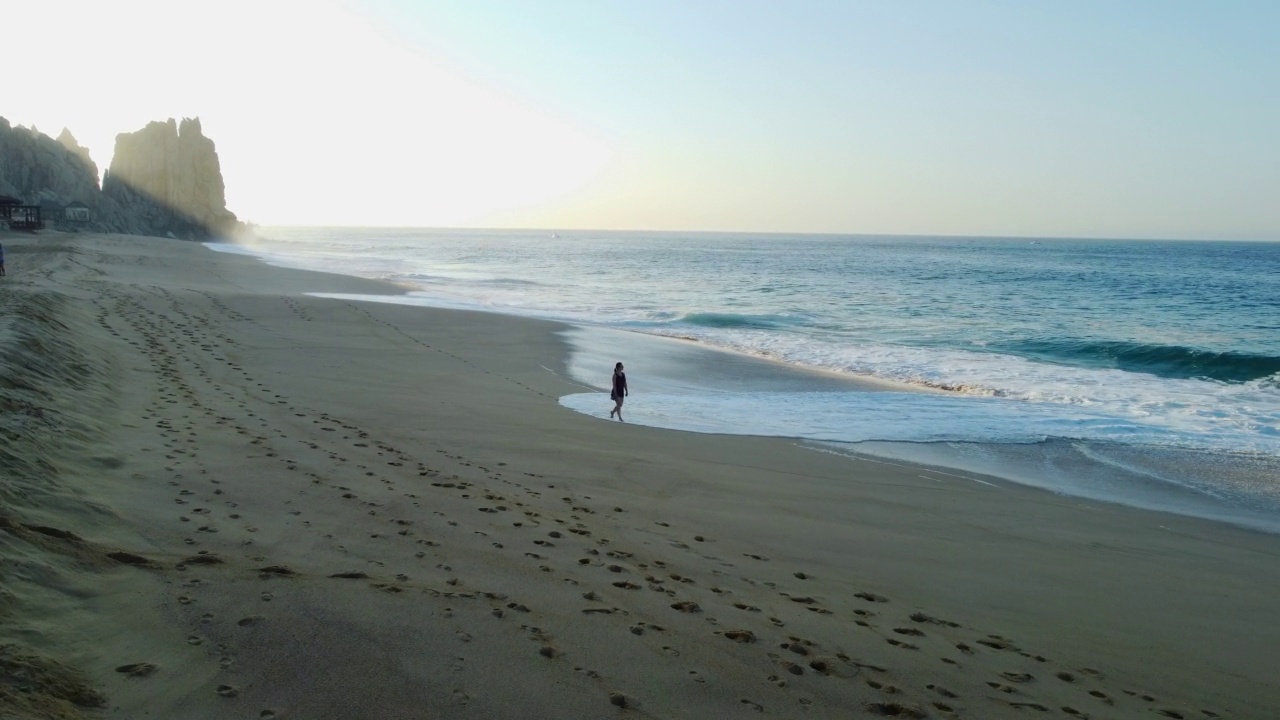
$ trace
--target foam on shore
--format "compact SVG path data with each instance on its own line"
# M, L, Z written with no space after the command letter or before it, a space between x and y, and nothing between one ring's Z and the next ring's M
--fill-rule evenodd
M573 348L568 362L571 377L597 392L575 392L559 399L563 406L602 419L608 419L607 375L614 362L625 359L634 391L623 411L628 422L697 433L779 437L818 442L838 453L883 458L992 476L1067 495L1207 518L1280 533L1280 462L1268 454L1207 452L1178 446L1178 435L1079 407L967 397L819 372L677 340L602 328L575 327L562 332Z

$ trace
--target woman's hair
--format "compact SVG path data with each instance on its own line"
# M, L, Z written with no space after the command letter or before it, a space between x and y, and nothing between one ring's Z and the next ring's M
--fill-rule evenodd
M615 370L620 369L624 366L622 362L617 362L615 365Z

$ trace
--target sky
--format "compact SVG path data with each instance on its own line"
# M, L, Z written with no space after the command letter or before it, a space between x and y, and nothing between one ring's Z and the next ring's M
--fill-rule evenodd
M55 136L65 125L105 169L117 135L162 118L198 117L220 154L229 210L258 224L756 231L761 232L1179 238L1280 240L1280 2L1215 1L831 0L510 0L112 0L41 0L6 9L6 26L45 28L43 33L6 33L5 53L22 78L0 101L0 116Z

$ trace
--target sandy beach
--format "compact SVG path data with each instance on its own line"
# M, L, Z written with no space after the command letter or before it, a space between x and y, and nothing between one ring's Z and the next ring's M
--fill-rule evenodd
M1273 718L1280 712L1280 537L1213 522L1087 501L957 472L839 456L791 440L690 434L605 421L560 407L556 398L583 389L564 372L566 350L553 323L497 315L311 297L310 292L389 294L400 289L354 278L282 269L189 243L136 236L1 234L9 273L0 284L0 710L5 718L850 718ZM634 392L643 392L643 367L627 365Z

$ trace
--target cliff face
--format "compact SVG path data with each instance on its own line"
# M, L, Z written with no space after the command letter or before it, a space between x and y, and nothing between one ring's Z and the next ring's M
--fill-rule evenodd
M41 199L57 199L63 202L80 201L95 209L99 196L98 173L86 150L78 144L70 132L64 129L57 141L35 130L21 127L13 128L5 118L0 118L0 194L22 198L31 204L38 204Z
M0 192L46 208L44 219L47 227L198 239L206 239L233 232L239 227L235 215L226 209L223 180L213 142L202 134L199 119L184 119L180 126L173 120L151 123L140 131L117 136L115 155L100 189L96 164L66 128L56 140L33 129L12 126L0 117ZM67 223L58 209L76 200L90 209L89 222Z
M198 119L183 119L180 125L170 118L167 122L153 122L137 132L117 134L114 154L104 181L103 192L127 207L135 208L148 222L179 226L180 230L198 231L202 229L210 234L227 232L236 225L236 216L226 209L223 179L213 141L204 136Z

